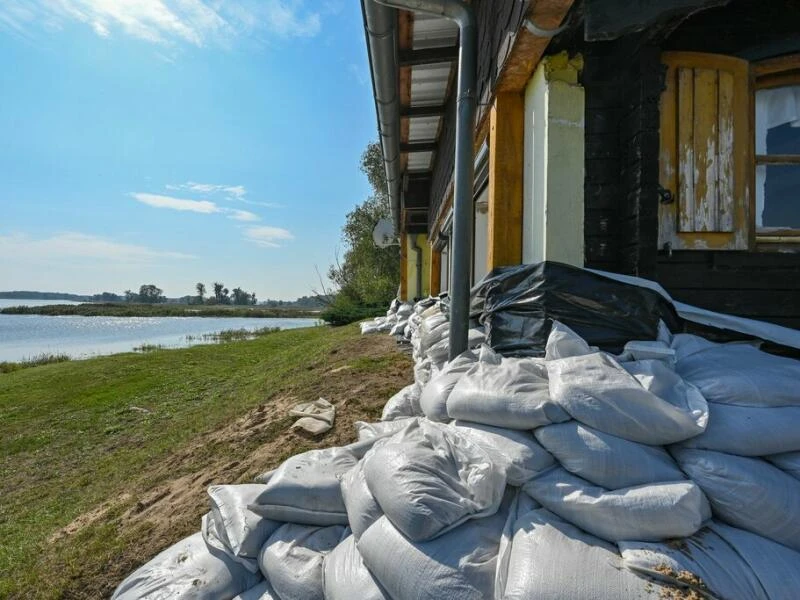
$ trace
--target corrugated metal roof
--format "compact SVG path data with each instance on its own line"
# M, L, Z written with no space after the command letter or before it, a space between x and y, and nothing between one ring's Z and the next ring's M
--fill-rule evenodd
M408 154L408 161L407 172L413 172L427 171L430 169L433 152L429 151L424 152L414 152Z
M443 103L445 99L452 66L450 62L423 65L417 65L411 68L411 90L410 94L411 106L424 106L439 105Z
M413 49L420 49L447 46L455 46L458 35L458 26L451 20L421 13L416 13L414 18L413 35Z
M440 117L433 116L427 117L415 117L410 119L408 140L411 142L435 140L438 133L440 121Z

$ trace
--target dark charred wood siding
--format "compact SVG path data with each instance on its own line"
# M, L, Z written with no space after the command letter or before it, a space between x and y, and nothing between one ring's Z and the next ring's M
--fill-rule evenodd
M659 59L661 50L691 50L763 58L776 48L800 48L798 29L800 14L790 1L773 3L769 11L763 11L764 4L734 0L728 7L709 10L686 21L666 39L657 43L658 32L649 31L639 37L631 36L611 42L572 45L570 52L584 52L585 68L582 81L586 91L585 263L587 266L656 279L677 299L704 308L800 328L800 252L668 251L657 248L659 121L658 100L664 84Z

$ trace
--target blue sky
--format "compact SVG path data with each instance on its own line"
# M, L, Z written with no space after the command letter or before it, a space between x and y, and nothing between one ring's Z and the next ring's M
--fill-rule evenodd
M172 297L191 293L196 282L218 282L256 292L259 298L293 299L319 288L315 265L323 275L341 247L340 232L346 213L369 194L369 185L358 168L360 153L377 134L359 3L347 0L2 0L0 13L0 290L23 289L85 293L131 289L153 282Z

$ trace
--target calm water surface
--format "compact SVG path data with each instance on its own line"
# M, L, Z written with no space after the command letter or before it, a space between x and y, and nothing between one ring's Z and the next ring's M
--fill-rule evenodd
M74 358L84 358L99 355L130 351L144 344L152 344L172 348L183 347L210 342L202 339L203 335L234 329L254 330L269 327L288 329L318 325L319 320L313 319L287 318L146 317L99 317L20 315L0 315L0 361L18 361L43 353L65 353ZM53 304L62 302L27 300L0 300L0 308L9 306Z

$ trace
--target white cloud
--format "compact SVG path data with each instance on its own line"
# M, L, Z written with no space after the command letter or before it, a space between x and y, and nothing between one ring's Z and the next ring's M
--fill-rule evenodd
M279 242L293 240L294 236L288 230L271 226L260 226L258 227L252 227L244 229L245 237L247 240L260 246L273 248L280 247Z
M132 193L131 195L135 200L153 207L160 208L165 208L182 211L187 211L206 214L223 212L214 202L203 200L193 200L176 198L168 196L145 193Z
M230 209L225 211L229 218L234 220L248 222L259 221L261 217L251 212L242 210Z
M35 239L25 234L0 235L0 256L18 256L34 260L91 259L101 261L112 261L130 263L150 262L168 259L182 260L195 258L194 256L182 253L156 250L147 246L121 243L98 236L76 232L64 232L45 238Z
M314 8L306 7L306 0L240 0L236 2L224 2L220 0L1 0L0 5L0 26L23 36L29 28L39 26L50 30L62 28L65 23L77 21L86 24L99 36L109 38L119 33L152 43L171 46L180 43L203 46L210 42L225 46L234 38L264 33L281 38L312 37L321 30L321 15L327 8L309 2Z
M192 181L181 184L169 184L164 187L170 190L181 190L208 194L223 193L232 197L239 199L245 196L247 192L244 186L240 185L235 185L237 186L191 182Z

